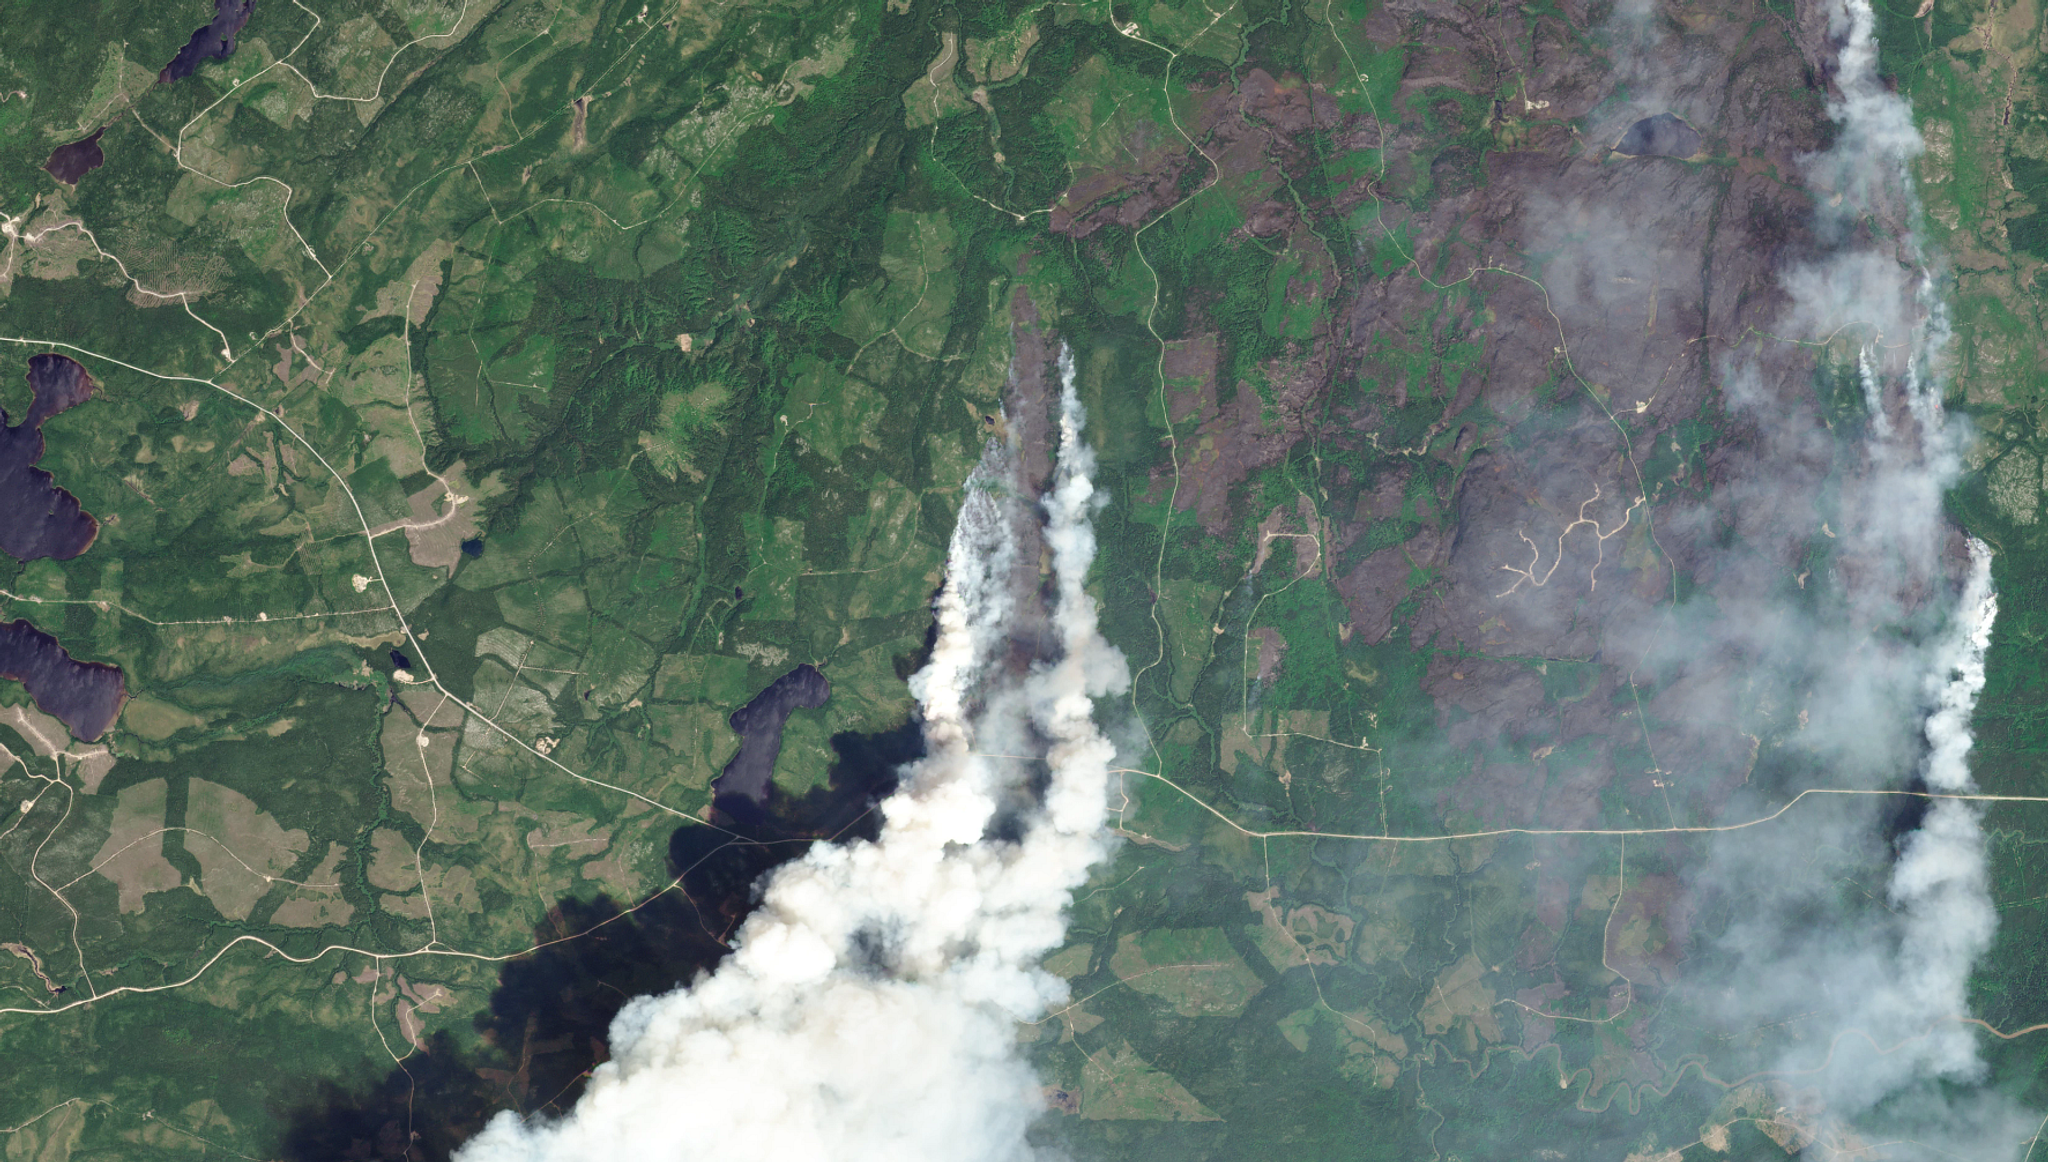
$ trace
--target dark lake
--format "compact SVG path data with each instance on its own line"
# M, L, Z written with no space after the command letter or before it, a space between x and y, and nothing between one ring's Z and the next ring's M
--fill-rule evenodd
M225 59L233 53L236 45L235 38L248 21L253 9L253 0L216 0L216 12L210 23L195 30L189 40L160 72L158 83L170 83L192 75L206 59Z
M11 424L5 410L0 408L0 549L22 562L45 557L66 561L85 551L95 540L99 523L82 509L75 496L56 485L51 474L36 466L44 451L43 422L90 397L96 386L79 363L59 354L40 354L30 358L28 376L34 399L21 424Z
M742 819L765 808L770 793L772 773L781 747L783 729L795 709L814 709L824 706L830 697L830 682L815 666L805 663L784 674L729 718L729 723L742 740L740 749L712 785L717 809Z
M105 130L103 126L86 138L57 147L50 155L43 168L58 180L74 186L84 174L101 166L106 159L99 142Z
M102 663L76 661L54 638L23 619L0 625L0 676L21 682L41 710L61 720L75 737L88 742L100 738L119 714L125 695L124 675L118 667Z
M1667 112L1637 121L1614 148L1615 152L1630 156L1653 156L1688 158L1698 153L1702 146L1701 134L1685 121Z

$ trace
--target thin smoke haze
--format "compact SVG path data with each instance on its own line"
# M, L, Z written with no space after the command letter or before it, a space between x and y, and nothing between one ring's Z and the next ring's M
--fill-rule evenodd
M928 756L904 769L901 788L880 806L885 821L874 843L822 844L774 873L722 966L689 986L628 1004L611 1028L612 1060L597 1068L575 1110L557 1122L527 1122L503 1113L457 1155L464 1162L672 1158L710 1152L733 1158L853 1162L1027 1159L1026 1127L1042 1108L1038 1081L1016 1051L1016 1027L1065 998L1065 985L1036 966L1063 938L1069 896L1108 849L1103 825L1114 749L1093 722L1093 700L1128 687L1125 659L1099 636L1095 601L1082 589L1095 553L1093 467L1070 354L1063 352L1058 463L1038 514L1018 496L1014 451L991 442L969 482L950 546L932 660L910 683L921 711ZM1057 655L1012 666L1007 629L1020 601L1040 601L1011 583L1020 521L1041 520L1055 587L1046 611L1058 639ZM1009 840L990 836L1030 772L1013 755L1038 756L1051 776L1039 805Z

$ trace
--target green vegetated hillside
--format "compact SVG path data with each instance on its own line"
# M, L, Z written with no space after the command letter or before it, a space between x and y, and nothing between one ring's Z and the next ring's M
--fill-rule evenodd
M1708 1084L1660 1048L1657 1000L1686 941L1675 886L1700 844L1524 835L1398 845L1329 835L1435 837L1541 823L1588 831L1711 818L1757 751L1712 751L1697 776L1659 767L1660 713L1617 657L1464 600L1455 549L1476 481L1527 471L1532 544L1590 517L1598 562L1485 565L1484 585L1559 592L1563 622L1665 608L1691 583L1650 513L1707 493L1726 425L1709 364L1609 344L1545 285L1567 281L1521 221L1570 215L1509 198L1542 158L1582 158L1613 31L1572 5L1411 13L1363 0L1128 5L350 0L315 7L262 0L232 54L173 84L155 78L207 11L108 3L64 24L17 4L0 55L0 362L58 349L83 362L102 393L48 426L44 467L103 523L88 553L11 567L5 608L126 673L132 698L102 752L68 740L10 684L0 882L10 1158L431 1156L498 1109L562 1109L594 1054L575 997L667 987L690 966L661 942L716 939L729 917L696 909L673 856L738 744L726 717L794 664L823 666L833 697L791 718L775 778L802 796L902 726L956 503L1003 395L1018 327L1044 327L1073 345L1102 455L1105 624L1139 676L1129 704L1107 708L1139 762L1116 856L1075 906L1072 943L1049 961L1076 1001L1024 1034L1052 1095L1044 1136L1085 1157L1498 1157L1539 1118L1560 1157L1781 1157L1809 1133L1758 1086ZM1999 548L2004 601L1978 777L1994 792L2031 787L2040 627L2037 268L2048 268L2048 134L2035 10L1939 0L1931 17L1887 16L1886 61L1926 123L1925 212L1952 261L1958 401L1989 435L1952 509ZM2003 1027L2041 1021L2031 807L1992 815L2004 936L1981 976L1979 1011ZM1821 120L1780 10L1688 11L1671 32L1733 54L1742 101ZM1657 161L1700 198L1700 254L1730 221L1770 219L1803 138L1734 147L1718 129L1708 157ZM66 187L39 169L52 148L102 128L105 165ZM2031 1093L2034 1045L1999 1045L1999 1075ZM1610 439L1567 486L1544 458ZM1462 723L1536 722L1508 743Z

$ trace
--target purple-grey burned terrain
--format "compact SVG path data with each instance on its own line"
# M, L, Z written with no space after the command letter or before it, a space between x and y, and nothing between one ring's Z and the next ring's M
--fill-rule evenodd
M1711 827L1766 812L1804 782L1904 777L1919 706L1875 625L1931 630L1952 608L1963 569L1961 531L1912 527L1883 507L1898 468L1832 411L1827 360L1855 362L1855 343L1825 354L1815 344L1859 319L1882 318L1897 334L1921 315L1858 301L1841 275L1909 226L1904 206L1883 201L1854 223L1823 219L1843 183L1813 163L1839 136L1827 111L1837 50L1818 6L1791 22L1748 4L1682 26L1658 12L1573 6L1547 15L1421 3L1379 8L1365 21L1375 43L1414 45L1394 106L1345 106L1308 78L1247 69L1234 87L1220 74L1186 122L1199 154L1169 137L1131 141L1127 165L1084 175L1055 210L1051 225L1086 249L1101 231L1145 221L1205 180L1241 199L1246 234L1313 255L1332 215L1348 222L1382 269L1303 267L1289 298L1330 304L1310 334L1263 368L1266 391L1225 380L1228 350L1193 289L1188 332L1168 344L1163 366L1179 461L1155 470L1144 502L1172 502L1212 538L1261 519L1256 574L1269 558L1333 582L1349 615L1340 638L1419 651L1430 718L1376 734L1392 791L1380 798L1281 781L1264 802L1334 805L1333 829L1410 831ZM1576 885L1617 858L1612 841L1565 835L1536 840L1527 915L1514 938L1532 1012L1624 1013L1630 1068L1661 1077L1650 1021L1705 946L1691 919L1732 882L1724 868L1766 859L1728 844L1711 872L1633 880L1619 910L1659 929L1662 947L1623 998L1568 966ZM1328 149L1381 152L1317 214L1289 192L1246 194L1275 169L1306 181ZM1311 641L1263 627L1227 697L1254 700ZM1317 484L1268 514L1240 508L1265 473L1290 460ZM1630 841L1631 866L1671 867L1700 856L1685 832ZM1491 149L1461 151L1430 127L1490 102ZM1525 1053L1554 1046L1552 1021L1523 1024ZM1803 818L1828 835L1862 833L1818 806ZM1905 397L1893 386L1879 406L1904 428ZM1879 354L1876 372L1897 384L1905 357ZM1838 680L1867 651L1868 684Z

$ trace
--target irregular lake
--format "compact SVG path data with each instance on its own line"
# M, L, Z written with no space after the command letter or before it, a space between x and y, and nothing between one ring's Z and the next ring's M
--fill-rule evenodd
M159 73L158 83L170 83L192 75L206 59L224 59L232 54L236 46L235 38L248 21L253 10L253 0L216 0L216 13L210 23L194 31L189 41Z
M1615 152L1632 157L1653 156L1688 158L1697 154L1703 145L1701 135L1687 122L1667 112L1637 121L1614 147Z
M84 174L101 166L105 160L105 155L98 143L106 129L102 126L86 138L60 146L51 153L43 168L58 180L68 185L75 185Z
M730 717L730 725L742 738L741 748L713 783L714 805L738 819L749 820L767 806L771 788L771 779L787 719L796 708L815 709L824 706L830 695L830 682L814 665L803 664L783 675Z
M64 722L74 736L83 741L95 741L112 725L125 699L124 675L118 667L102 663L76 661L54 638L24 619L0 626L0 676L21 682L40 709Z
M95 541L99 525L70 492L56 486L52 475L36 466L44 451L43 422L92 396L96 386L80 364L62 355L42 354L30 358L28 376L34 399L21 424L10 425L5 410L0 408L0 550L23 562L46 557L64 561L80 555Z

